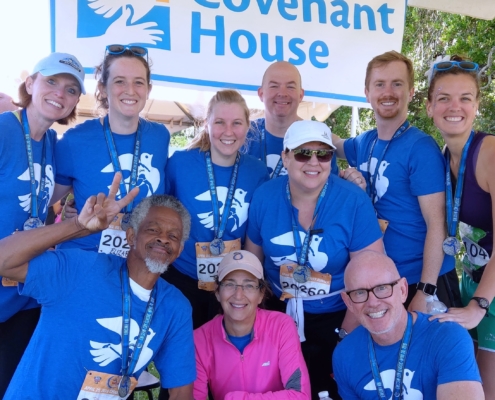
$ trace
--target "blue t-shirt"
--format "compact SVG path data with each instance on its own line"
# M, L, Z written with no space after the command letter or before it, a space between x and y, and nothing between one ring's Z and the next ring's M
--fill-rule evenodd
M20 286L21 293L36 298L44 306L41 319L11 382L4 399L18 399L21 392L23 399L76 399L88 370L118 375L121 369L122 337L122 303L121 270L126 261L120 257L75 249L49 251L30 261L25 283ZM133 375L137 377L152 360L160 374L162 386L167 388L186 385L194 381L196 374L192 327L191 306L178 289L159 278L156 283L157 295L152 322ZM140 329L147 304L131 293L130 356Z
M205 153L193 148L192 150L176 151L170 159L167 168L167 192L181 201L191 215L191 233L180 256L175 260L174 265L180 272L197 280L196 255L195 242L211 242L214 238L214 223L205 157ZM240 238L243 244L247 226L248 211L255 189L268 179L267 171L263 163L248 155L241 155L235 192L223 240L234 240ZM233 166L225 167L212 164L213 168L221 217L231 178Z
M249 130L246 139L247 153L263 161L264 153L262 146L261 136L261 132L265 131L266 151L266 163L269 175L271 176L276 167L276 166L280 159L283 148L283 142L284 138L276 137L265 129L265 117L252 121L251 121ZM337 163L337 157L333 156L331 163L331 173L338 175L339 169ZM286 169L282 166L279 176L286 175L287 173Z
M428 321L429 315L418 313L418 317L413 327L412 337L406 361L403 381L404 399L436 399L437 385L458 381L481 381L473 350L473 345L469 335L466 330L456 323L448 322ZM378 397L368 355L368 331L360 325L346 337L335 349L333 355L333 369L341 397L347 400L357 399L364 400L376 400ZM385 392L386 398L391 398L401 340L392 345L381 346L374 342L375 352Z
M23 129L16 113L8 112L0 114L0 185L2 189L0 193L0 203L2 207L0 215L0 239L7 237L17 230L22 231L23 225L30 216L31 208L31 189L28 160ZM57 138L54 130L49 129L45 134L44 139L40 141L31 140L32 145L34 169L36 184L36 190L38 194L38 215L41 220L45 221L50 200L53 193L55 182L55 172L54 151ZM0 322L4 322L19 311L37 307L37 302L32 299L18 295L17 286L4 286L0 284ZM45 186L43 192L39 194L40 186L41 169L43 146L45 141L46 160L45 173Z
M375 213L364 191L357 186L331 174L328 181L328 187L313 227L314 231L319 229L323 231L312 236L308 257L309 264L314 271L331 274L330 294L344 289L344 270L350 259L349 252L355 252L363 249L382 237ZM260 187L254 195L249 213L248 236L253 243L262 247L265 257L264 266L267 277L276 296L280 297L282 293L279 276L280 266L289 262L297 262L293 234L291 213L293 209L296 220L298 211L289 201L286 194L288 176L279 179L271 180ZM304 311L315 314L339 311L346 308L340 294L321 299L304 301ZM306 233L305 229L298 223L302 243Z
M89 197L100 192L107 194L115 173L102 126L99 119L94 119L85 122L66 132L57 145L57 169L56 182L60 184L73 187L76 206L79 213ZM156 194L165 194L164 182L170 138L169 132L163 125L140 119L140 123L142 131L141 154L138 166L138 185L140 192L134 201L134 205L138 204L141 199ZM112 133L127 188L129 184L136 134L123 135ZM60 244L57 248L81 248L87 250L97 251L102 233L98 233ZM120 196L120 190L117 195L118 200Z
M405 133L392 140L382 160L382 154L389 141L378 140L374 148L368 172L368 161L373 142L377 137L377 130L372 130L345 141L344 147L346 157L350 165L357 167L367 179L375 173L377 167L375 201L374 205L378 218L388 220L389 224L384 235L384 243L387 254L395 262L401 277L406 277L409 284L419 283L423 266L423 254L427 229L417 197L445 191L445 163L439 148L434 139L415 127L410 127ZM446 255L439 275L447 273L454 268L454 258Z

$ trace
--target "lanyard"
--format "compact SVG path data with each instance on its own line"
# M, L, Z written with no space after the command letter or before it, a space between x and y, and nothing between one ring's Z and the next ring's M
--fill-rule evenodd
M455 237L459 220L459 216L461 201L467 157L468 150L474 136L474 131L471 131L471 134L463 148L458 174L458 176L454 199L453 200L450 164L450 153L447 149L446 156L446 205L447 215L448 233L450 237Z
M291 208L292 226L293 234L296 253L298 260L298 265L305 266L307 261L309 248L309 244L311 236L310 231L311 233L312 226L309 228L302 244L300 237L297 221L294 215L293 207ZM315 221L322 201L325 196L328 186L328 180L320 192L318 197L316 206L313 215L312 223L311 226ZM289 184L287 181L286 192L289 202L292 207L290 191Z
M30 214L32 218L38 218L38 215L40 203L38 195L43 193L46 183L46 133L43 137L42 158L41 157L40 186L37 193L37 186L35 176L32 143L30 135L30 131L26 109L22 109L21 113L22 117L22 122L29 169L31 192L31 210Z
M156 285L154 286L149 299L139 334L135 344L131 359L129 361L129 340L130 330L131 308L131 301L129 280L127 264L122 266L122 280L123 302L122 344L122 374L125 379L133 373L143 347L151 322L153 316L156 299Z
M403 399L402 390L404 371L408 350L411 341L412 331L412 315L408 311L408 319L406 329L400 345L397 363L394 383L393 398L396 399ZM368 333L368 346L369 356L372 372L379 398L382 400L387 399L384 388L376 358L373 342L372 335Z
M266 139L265 122L264 119L260 128L261 138L261 152L262 160L267 166L267 148ZM272 178L276 178L278 177L283 166L283 161L281 157L280 157L275 168L272 173L270 177L272 180Z
M384 158L389 146L395 138L397 138L403 134L409 127L410 125L409 121L406 120L397 130L392 137L387 143L379 159L377 158L376 166L374 172L372 176L371 175L370 167L374 149L376 144L378 140L378 134L371 146L367 163L367 170L368 174L367 179L367 193L372 200L373 205L375 203L376 193L376 180L378 173L380 165Z
M142 134L141 129L141 123L139 120L135 141L131 173L129 187L129 193L137 185L137 177L140 154L141 138ZM118 156L117 151L110 127L108 114L104 119L104 133L113 167L115 172L122 172L122 171ZM127 191L123 173L120 185L121 198L125 197ZM128 213L132 212L133 202L132 202L126 206L125 212Z
M238 151L232 172L227 197L224 206L223 214L220 221L218 199L210 151L205 152L210 193L212 202L214 222L214 226L215 238L221 239L224 233L230 213L230 211L235 190L240 160L240 154Z

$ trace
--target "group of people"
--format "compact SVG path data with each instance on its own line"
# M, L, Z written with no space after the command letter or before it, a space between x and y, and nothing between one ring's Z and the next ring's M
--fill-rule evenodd
M275 62L265 71L258 93L265 106L265 118L250 122L246 101L235 90L221 90L210 100L203 128L187 148L168 157L170 135L165 126L139 118L152 88L146 47L110 44L96 73L98 105L104 115L69 129L59 141L50 126L55 122L67 124L74 119L80 94L85 93L83 68L73 54L53 53L39 62L19 90L18 109L0 114L0 161L4 211L0 219L0 397L7 399L127 398L135 388L140 374L152 360L161 376L160 399L318 399L318 392L328 391L333 399L385 398L495 399L495 385L489 377L495 366L491 302L495 296L492 274L493 225L491 195L494 189L495 138L473 129L480 96L477 64L453 57L431 65L427 110L446 142L444 156L432 138L407 122L408 105L414 93L414 73L411 61L394 50L371 59L366 72L365 93L375 113L377 128L345 141L320 122L301 120L296 111L305 94L298 68L287 62ZM49 206L72 190L74 194L74 216L54 225L42 226ZM460 290L455 268L458 229L466 249ZM446 313L429 317L427 304L435 295L449 308ZM352 167L339 172L336 157L345 158ZM476 358L466 327L477 344Z

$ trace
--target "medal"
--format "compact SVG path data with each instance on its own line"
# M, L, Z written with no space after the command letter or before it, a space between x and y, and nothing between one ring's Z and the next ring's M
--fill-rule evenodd
M307 266L299 265L298 265L294 271L293 274L293 278L296 282L301 283L306 283L309 279L311 274L310 270Z
M120 381L118 388L118 393L120 398L124 398L128 395L129 391L130 383L130 378L127 376L123 376Z
M130 223L131 213L126 212L122 217L121 222L121 229L125 231L130 227Z
M38 227L44 226L44 224L41 220L41 219L33 217L31 217L24 223L23 228L23 230L26 231L33 229L40 228Z
M443 245L442 245L444 253L450 256L454 256L455 255L459 252L461 248L461 244L459 240L455 237L453 236L449 236L443 241Z
M215 238L210 244L209 246L210 252L213 255L217 256L221 255L224 251L225 249L225 245L223 240L218 238Z

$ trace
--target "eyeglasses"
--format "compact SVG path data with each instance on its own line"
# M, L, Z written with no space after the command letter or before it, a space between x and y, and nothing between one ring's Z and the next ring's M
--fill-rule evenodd
M145 47L133 45L127 45L114 44L106 46L106 53L110 54L115 55L121 54L128 50L133 54L139 57L146 57L147 63L148 61L148 51Z
M329 149L320 149L316 150L306 149L297 149L291 150L294 155L294 159L299 162L304 162L304 163L308 162L312 158L313 154L315 154L319 162L329 162L332 158L334 151Z
M236 292L238 287L241 287L244 293L250 294L255 292L259 289L260 289L261 285L256 286L252 284L238 285L231 282L227 282L223 283L223 281L220 285L226 293L232 293Z
M370 289L358 289L346 292L347 294L354 303L363 303L367 301L369 297L369 293L373 291L373 293L377 299L383 299L391 297L393 293L393 288L400 280L400 279L391 283L378 285Z
M468 71L476 71L479 69L479 65L476 63L469 61L445 61L434 64L433 69L439 71L445 71L450 69L454 67L457 67L463 70Z

